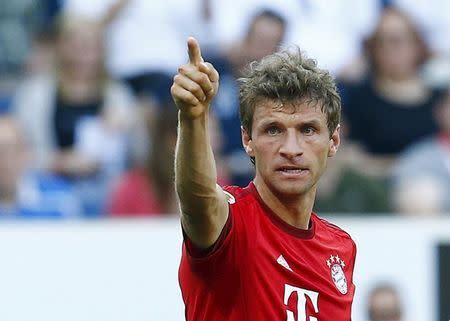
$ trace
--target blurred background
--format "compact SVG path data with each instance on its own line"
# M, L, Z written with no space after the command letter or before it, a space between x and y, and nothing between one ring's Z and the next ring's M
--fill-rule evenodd
M219 92L212 106L210 131L221 185L246 185L253 176L253 166L241 147L237 80L244 66L281 48L296 45L335 76L342 98L342 144L320 183L314 211L351 232L359 248L355 274L356 292L353 321L446 321L450 319L450 36L450 2L445 0L187 0L0 0L0 321L45 320L129 321L147 320L183 321L183 307L177 281L177 271L181 250L181 235L173 186L173 165L177 114L168 90L179 65L187 61L186 38L191 35L199 40L205 60L212 62L221 75Z

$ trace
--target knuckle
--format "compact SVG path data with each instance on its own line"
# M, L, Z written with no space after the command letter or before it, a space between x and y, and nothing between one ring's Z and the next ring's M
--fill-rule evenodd
M197 104L199 101L195 96L191 95L190 95L188 100L190 100L188 101L192 104Z
M203 73L200 75L200 81L203 83L208 83L209 81L209 79L207 75Z
M178 69L178 73L183 74L187 72L188 70L188 65L181 65Z
M190 91L196 93L196 94L200 94L202 92L201 87L197 84L192 84L190 87Z

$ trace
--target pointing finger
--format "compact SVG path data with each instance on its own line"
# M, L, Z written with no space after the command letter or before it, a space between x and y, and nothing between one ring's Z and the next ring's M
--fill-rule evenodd
M201 55L200 45L196 39L192 37L189 37L187 42L188 46L189 62L194 65L197 66L204 61Z

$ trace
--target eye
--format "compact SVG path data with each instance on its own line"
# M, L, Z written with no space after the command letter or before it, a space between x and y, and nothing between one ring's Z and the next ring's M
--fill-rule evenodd
M303 133L307 135L311 135L315 133L316 131L314 127L310 126L307 126L303 128L302 131Z
M275 126L271 126L266 129L267 134L271 136L274 136L280 133L281 132L279 128Z

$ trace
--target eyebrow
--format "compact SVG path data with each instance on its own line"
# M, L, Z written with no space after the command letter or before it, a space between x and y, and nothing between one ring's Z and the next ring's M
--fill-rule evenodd
M306 121L301 124L301 126L305 126L320 127L320 122L316 119L311 119L313 120Z
M320 127L320 121L317 119L310 119L312 120L301 121L300 126L308 126ZM268 120L264 120L261 124L262 127L272 126L274 125L278 125L282 123L281 121L274 119L266 119Z
M267 127L271 126L280 125L280 122L276 120L272 119L267 119L269 120L266 120L261 123L261 127Z

